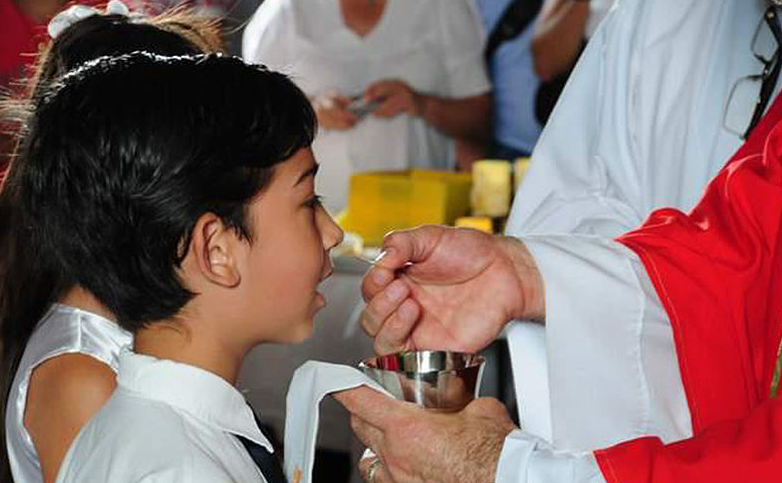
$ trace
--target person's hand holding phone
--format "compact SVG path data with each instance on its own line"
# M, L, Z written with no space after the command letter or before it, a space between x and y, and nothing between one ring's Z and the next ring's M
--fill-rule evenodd
M415 116L421 116L423 112L425 97L416 91L402 80L394 79L388 79L375 82L366 89L364 97L369 102L379 103L377 107L371 114L383 117L393 117L405 113Z
M351 104L351 99L339 93L333 92L328 92L317 97L313 100L313 104L318 120L319 126L325 129L332 130L344 130L351 129L358 121L361 118L353 112L347 107Z

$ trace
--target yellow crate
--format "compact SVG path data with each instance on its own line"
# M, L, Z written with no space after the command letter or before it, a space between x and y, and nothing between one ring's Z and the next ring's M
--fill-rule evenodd
M471 174L457 172L413 169L409 171L385 172L368 172L356 173L351 176L347 209L340 221L344 230L359 233L367 246L381 246L384 235L389 231L414 227L425 224L453 224L456 219L468 213L471 184Z
M513 164L514 180L514 192L517 191L523 180L526 175L530 162L530 157L520 157L515 160Z
M475 229L489 234L493 233L493 221L491 217L483 216L466 216L464 217L459 217L455 222L455 227L470 228Z

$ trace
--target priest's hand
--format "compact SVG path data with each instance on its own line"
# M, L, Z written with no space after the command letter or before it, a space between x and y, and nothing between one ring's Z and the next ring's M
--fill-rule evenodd
M531 256L522 242L513 238L492 236L476 230L426 226L411 230L392 233L384 241L385 254L365 276L362 287L367 304L362 319L362 326L368 335L375 338L375 351L381 355L402 350L431 349L476 352L494 340L509 320L516 318L544 318L543 282Z
M461 411L453 413L432 412L410 403L398 401L367 387L361 387L338 393L334 396L351 414L351 425L358 438L377 455L381 462L372 464L373 459L362 460L359 465L364 478L372 483L416 483L436 481L442 483L493 483L505 436L515 428L508 416L505 407L497 400L488 398L476 399ZM367 474L371 465L376 466L370 479Z

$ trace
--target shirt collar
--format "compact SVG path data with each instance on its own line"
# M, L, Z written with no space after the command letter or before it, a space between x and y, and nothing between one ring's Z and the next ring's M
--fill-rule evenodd
M272 445L262 433L256 422L254 413L241 394L236 388L220 377L208 371L187 364L138 354L125 347L120 353L119 358L118 386L140 397L165 403L191 415L209 425L221 430L244 437L262 446L271 453L273 449Z

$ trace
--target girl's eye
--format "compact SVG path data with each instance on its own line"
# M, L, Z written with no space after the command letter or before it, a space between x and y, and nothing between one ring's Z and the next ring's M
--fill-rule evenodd
M306 205L310 208L316 208L322 205L322 197L318 195L315 195L308 200L307 199Z

